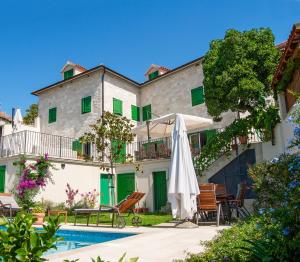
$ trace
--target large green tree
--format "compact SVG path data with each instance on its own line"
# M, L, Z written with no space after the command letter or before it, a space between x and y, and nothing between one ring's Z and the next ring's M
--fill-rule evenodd
M35 120L38 116L38 104L31 104L27 110L26 109L26 114L23 118L23 123L27 125L33 125Z
M266 108L266 97L271 94L271 83L273 76L279 57L279 52L274 44L274 35L270 29L263 28L242 32L231 29L226 32L224 39L213 40L210 45L210 49L205 56L203 67L204 73L205 98L209 114L215 118L215 120L221 119L220 114L229 110L236 112L251 112L259 108Z
M235 137L242 136L246 136L254 130L257 130L263 140L269 140L272 136L272 130L279 121L278 111L275 105L266 102L268 97L272 94L271 83L275 69L279 59L279 52L274 43L274 35L270 29L261 28L248 31L240 32L236 30L228 30L225 35L224 39L213 40L210 44L210 49L205 56L203 66L204 76L205 98L208 113L213 117L215 121L221 121L222 113L230 111L237 112L237 119L214 137L202 150L200 155L195 160L196 164L201 172L206 169L223 154L229 153L231 141L237 141ZM241 112L248 112L247 116L241 120L239 116Z

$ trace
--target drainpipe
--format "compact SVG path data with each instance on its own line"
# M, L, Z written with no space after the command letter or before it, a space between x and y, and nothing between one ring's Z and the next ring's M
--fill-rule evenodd
M105 68L103 65L103 71L101 79L101 83L102 95L101 94L102 98L102 102L101 100L102 104L102 109L101 116L103 119L104 111L104 80L105 72Z

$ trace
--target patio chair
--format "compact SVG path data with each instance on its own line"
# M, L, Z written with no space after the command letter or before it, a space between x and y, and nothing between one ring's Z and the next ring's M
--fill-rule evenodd
M202 191L207 191L207 190L211 191L215 191L215 184L213 183L201 183L203 184L199 184L200 193Z
M244 183L239 183L238 186L237 194L235 199L229 200L229 205L231 209L232 210L236 210L236 213L237 217L246 217L250 215L250 213L246 208L244 205L244 201L246 193L248 189L248 186Z
M114 207L105 205L99 205L101 206L97 209L74 209L75 215L74 225L76 225L76 223L77 215L82 214L86 214L87 216L87 227L89 224L89 220L91 215L93 214L97 214L97 226L99 225L100 221L100 217L101 213L112 213L112 226L113 228L115 224L118 228L123 228L126 224L124 213L128 213L128 217L131 213L135 215L132 219L132 224L136 225L140 224L142 222L140 217L136 216L134 210L135 205L144 197L145 193L137 192L133 192L132 194L128 196Z
M8 213L10 218L12 218L13 214L21 210L21 209L15 200L13 194L9 193L0 193L0 214L1 212L4 216Z
M209 217L215 217L215 212L216 214L216 223L218 227L220 222L220 217L221 215L223 220L224 219L222 210L221 206L221 202L217 201L216 198L215 190L202 190L201 192L201 186L200 189L200 193L197 197L198 203L196 217L196 224L198 224L199 216L203 219L209 220ZM212 188L210 184L210 187L208 186L203 188L211 188Z

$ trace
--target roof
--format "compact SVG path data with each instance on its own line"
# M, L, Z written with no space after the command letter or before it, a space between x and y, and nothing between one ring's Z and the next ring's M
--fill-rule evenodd
M296 48L300 43L300 23L296 24L294 24L288 39L286 42L285 47L280 59L279 63L277 67L273 78L272 87L274 88L275 86L281 79L283 72L284 71L288 60L294 53L296 49Z
M171 70L163 66L152 64L151 65L145 74L145 76L148 76L149 72L154 68L158 70L160 70L166 72L170 71Z
M1 112L0 113L0 119L7 120L5 121L11 122L12 121L11 117L6 114L7 113Z
M87 70L87 69L78 64L76 64L71 61L67 61L66 63L61 70L61 72L63 72L67 66L71 66L77 69L78 71L83 72Z
M85 71L65 80L62 80L50 85L32 92L31 94L35 95L39 95L41 93L49 90L60 85L62 85L66 83L71 82L82 77L99 70L103 70L111 73L135 85L141 87L150 83L158 80L169 75L185 68L191 65L199 63L204 57L202 56L173 69L168 71L165 73L156 77L156 78L140 83L127 77L120 73L104 65L100 65Z

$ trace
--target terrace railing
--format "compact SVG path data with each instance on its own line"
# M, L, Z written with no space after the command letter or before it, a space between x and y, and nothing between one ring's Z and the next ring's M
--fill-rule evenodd
M29 155L42 155L48 153L49 157L69 159L77 159L77 152L72 149L74 138L65 137L61 136L53 135L26 130L26 131L17 132L12 134L0 137L0 157L7 157L14 156L22 154Z
M84 154L79 154L75 147L74 150L74 144L77 140L73 138L30 131L23 131L0 137L0 158L15 156L23 154L36 156L46 154L53 158L72 159L82 159ZM133 158L134 161L139 161L153 159L166 159L171 157L171 137L163 137L163 138L134 142L126 146L126 154L130 154ZM99 156L94 145L90 145L88 159L94 161L99 161ZM250 143L260 142L258 135L251 135L248 139ZM198 155L200 149L191 149L192 156ZM103 162L107 162L106 158Z

